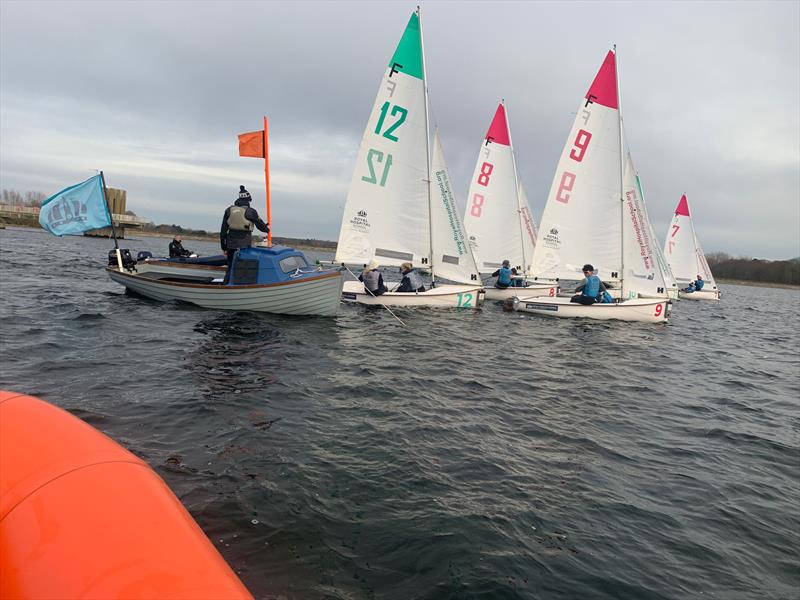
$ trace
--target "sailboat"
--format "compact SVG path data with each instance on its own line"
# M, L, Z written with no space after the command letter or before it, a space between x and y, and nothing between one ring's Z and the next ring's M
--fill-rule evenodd
M526 297L522 294L513 301L516 310L549 316L648 322L667 322L672 305L665 292L661 298L640 298L639 294L657 290L653 260L643 260L648 253L643 243L641 223L636 206L638 196L632 162L625 173L622 130L615 48L608 53L586 95L582 100L559 162L547 200L534 253L532 270L535 278L553 281L582 278L582 264L589 262L594 263L596 274L619 289L619 298L616 302L588 305L573 303L566 297Z
M382 267L398 266L407 262L420 269L430 270L433 284L427 291L406 293L392 292L393 283L386 283L390 291L378 296L368 293L360 281L345 281L342 296L343 301L381 305L475 308L483 303L483 289L463 227L459 219L439 137L437 132L431 161L428 107L423 40L419 8L412 15L384 74L360 147L343 214L335 261L342 264L365 265L375 259ZM437 275L458 284L442 284L436 282Z
M464 223L481 275L488 275L500 268L504 260L508 260L517 273L524 278L530 271L536 239L536 228L522 187L518 176L505 103L501 101L498 105L494 116L482 143L470 185L464 219ZM557 283L527 283L523 292L519 287L498 288L486 286L486 300L502 300L523 293L529 296L556 296L558 292Z
M685 286L696 279L697 275L702 275L705 283L701 291L688 292L681 290L678 296L683 299L704 300L719 300L721 295L697 238L690 213L687 198L683 195L678 204L668 231L664 251L671 268L676 278L677 283Z
M660 271L665 284L668 297L673 300L679 299L679 292L677 282L660 245L651 220L647 218L652 249L654 253L657 266ZM641 180L637 171L636 176L636 183L639 194L642 199L642 210L646 213L646 206L644 202L644 194L642 189ZM644 293L639 296L645 297Z

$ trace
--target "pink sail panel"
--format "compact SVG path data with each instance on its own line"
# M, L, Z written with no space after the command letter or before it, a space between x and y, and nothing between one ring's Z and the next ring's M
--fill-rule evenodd
M490 140L494 143L510 146L510 139L504 105L500 103L497 109L491 124L487 133L485 139Z
M675 212L676 215L680 215L688 217L690 216L687 199L685 193L681 198Z
M609 51L585 97L588 100L613 109L618 109L618 101L616 75L616 66L615 55L613 51Z

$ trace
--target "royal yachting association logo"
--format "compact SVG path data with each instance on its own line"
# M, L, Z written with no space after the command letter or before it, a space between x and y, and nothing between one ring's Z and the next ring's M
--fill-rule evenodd
M543 243L545 247L553 249L559 249L561 242L559 236L559 232L557 228L551 228L546 234L543 239Z

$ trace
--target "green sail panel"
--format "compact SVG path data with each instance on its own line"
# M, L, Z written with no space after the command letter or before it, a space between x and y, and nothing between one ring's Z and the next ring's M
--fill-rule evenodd
M389 67L405 74L419 79L424 80L423 71L420 28L418 14L414 12L411 17L393 56L388 65Z

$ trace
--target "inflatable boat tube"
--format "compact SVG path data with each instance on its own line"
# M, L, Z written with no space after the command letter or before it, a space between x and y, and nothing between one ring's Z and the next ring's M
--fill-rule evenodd
M32 396L0 390L0 599L124 599L252 599L251 595L163 480L143 461L84 422L61 409Z

